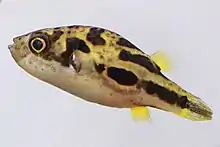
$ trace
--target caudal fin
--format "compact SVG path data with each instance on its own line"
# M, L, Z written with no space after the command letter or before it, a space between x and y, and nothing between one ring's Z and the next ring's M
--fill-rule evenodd
M212 120L213 115L213 111L200 99L198 98L194 98L192 102L192 99L189 103L187 108L181 109L181 111L180 112L176 112L174 113L184 118L194 121L205 121Z

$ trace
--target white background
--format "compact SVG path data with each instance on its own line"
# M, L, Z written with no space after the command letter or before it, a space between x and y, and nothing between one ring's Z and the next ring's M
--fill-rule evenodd
M0 109L0 147L216 147L220 146L220 65L219 53L220 49L220 0L214 0L107 0L3 0L0 5L0 80L1 84ZM129 39L147 53L152 53L161 48L165 50L170 56L173 61L174 66L172 72L165 74L170 78L189 91L200 97L209 105L213 108L214 114L213 120L209 122L194 122L183 119L175 115L154 109L151 109L151 114L152 122L136 123L131 119L130 111L126 109L124 110L108 108L86 102L39 80L29 75L16 65L9 53L7 45L12 43L12 38L18 35L41 28L63 25L70 25L72 24L83 24L99 26L110 29Z

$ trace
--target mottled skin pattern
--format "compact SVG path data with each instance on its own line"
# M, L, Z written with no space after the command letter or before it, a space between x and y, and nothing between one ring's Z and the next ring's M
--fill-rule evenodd
M199 98L186 91L163 75L160 68L151 58L151 57L120 35L106 29L89 26L62 26L64 27L42 29L14 38L14 44L9 46L12 56L18 65L30 74L40 79L87 101L96 103L107 106L121 108L129 108L139 106L150 106L180 115L184 111L188 114L183 117L193 120L210 120L212 117L212 110Z

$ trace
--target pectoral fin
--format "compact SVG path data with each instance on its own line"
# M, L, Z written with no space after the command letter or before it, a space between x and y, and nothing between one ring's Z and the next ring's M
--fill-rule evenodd
M172 68L171 60L166 53L161 50L158 51L151 55L151 59L160 67L162 71L169 72L173 69Z
M140 107L142 106L138 107L131 108L132 119L135 121L148 121L150 119L150 115L149 110L147 107Z

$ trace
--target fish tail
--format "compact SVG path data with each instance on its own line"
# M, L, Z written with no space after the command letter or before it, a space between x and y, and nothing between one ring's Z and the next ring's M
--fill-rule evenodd
M154 75L154 79L146 80L142 81L140 85L145 91L148 95L153 95L151 96L155 99L154 100L151 104L151 106L155 107L162 110L173 113L181 117L194 121L204 121L211 120L212 118L213 112L211 108L204 102L199 98L188 92L182 88L174 82L162 76L157 76L156 79ZM149 103L146 98L145 104Z
M185 108L179 109L181 110L177 112L173 112L177 115L184 118L194 121L205 121L212 120L213 114L213 113L212 109L199 98L194 96L191 96L187 99L189 99L188 103Z

